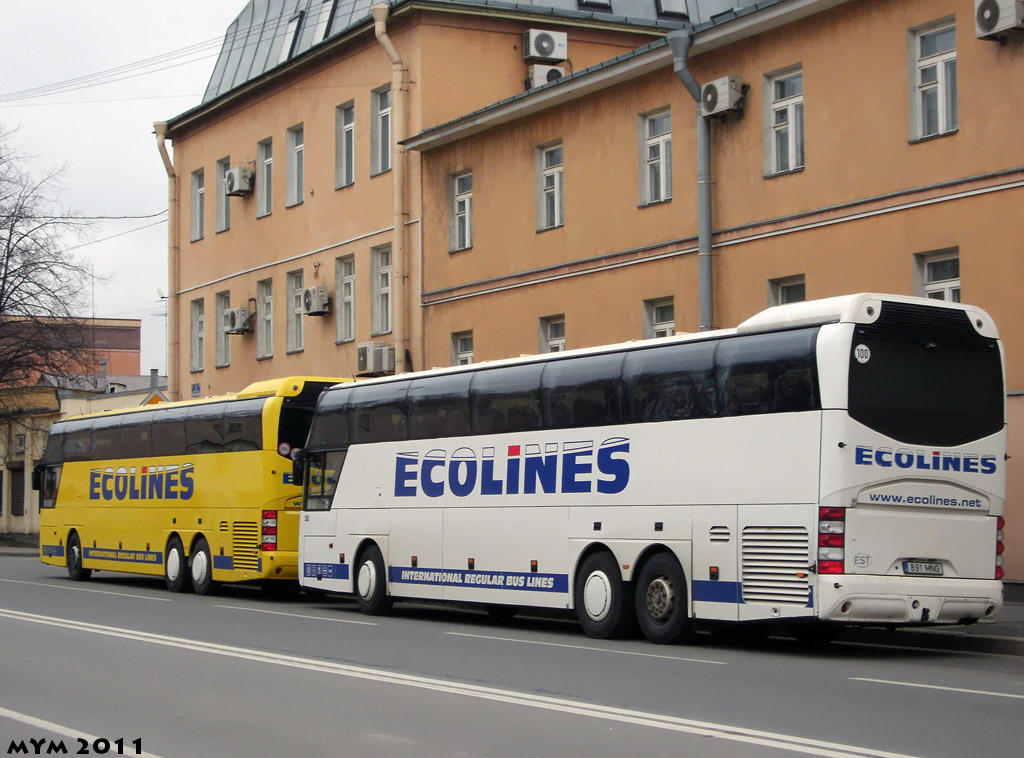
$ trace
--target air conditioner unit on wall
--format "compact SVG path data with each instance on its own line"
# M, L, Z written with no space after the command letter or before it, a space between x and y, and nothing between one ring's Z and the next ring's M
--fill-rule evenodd
M1024 0L975 0L975 14L976 36L981 39L1000 39L1012 31L1024 28Z
M249 167L243 166L228 169L224 177L225 193L230 196L239 196L251 193L253 190L253 176L252 171Z
M225 317L225 323L223 329L226 334L243 334L252 331L251 320L247 308L242 307L226 309L223 313Z
M531 89L556 80L565 76L565 68L557 66L535 64L529 66L529 87Z
M558 62L566 60L568 56L567 47L567 34L563 32L554 32L545 30L529 29L523 33L523 60L530 62Z
M702 112L704 116L711 116L734 110L741 110L743 97L743 82L736 76L726 76L710 82L702 87Z
M395 354L394 347L375 342L362 343L357 346L357 375L363 376L393 373L395 369Z
M303 313L307 315L320 316L328 314L330 309L330 300L326 286L320 285L306 288L303 293Z

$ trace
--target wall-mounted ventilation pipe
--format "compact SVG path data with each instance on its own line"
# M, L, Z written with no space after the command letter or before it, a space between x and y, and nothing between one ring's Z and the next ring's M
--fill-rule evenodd
M179 375L178 364L180 356L178 330L178 303L177 294L179 290L178 271L178 263L179 251L177 235L179 219L179 204L177 194L178 179L166 146L167 136L167 122L154 122L154 128L159 152L168 177L168 252L167 347L168 399L173 400L181 399L178 388Z
M692 29L686 28L671 31L666 37L672 53L675 73L697 103L697 167L699 276L700 330L709 330L714 328L712 253L711 170L710 159L711 145L709 119L703 116L702 107L701 87L688 67L688 56L692 41Z

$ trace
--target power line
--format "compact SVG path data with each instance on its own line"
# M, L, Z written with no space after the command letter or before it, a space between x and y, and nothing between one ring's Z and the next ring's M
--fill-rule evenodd
M68 252L106 241L161 224L166 223L167 219L161 219L161 220L141 226L99 239L84 243L83 244L67 248L63 251Z

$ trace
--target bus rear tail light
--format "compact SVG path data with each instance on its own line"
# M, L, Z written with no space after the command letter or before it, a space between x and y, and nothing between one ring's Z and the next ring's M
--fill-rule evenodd
M1003 579L1004 573L1003 564L1004 542L1004 535L1005 519L1001 516L997 516L997 527L995 551L995 579L999 580Z
M277 551L277 540L278 512L273 510L262 510L261 533L261 550L266 551Z
M817 569L819 574L845 574L845 508L821 506L819 510L817 560Z

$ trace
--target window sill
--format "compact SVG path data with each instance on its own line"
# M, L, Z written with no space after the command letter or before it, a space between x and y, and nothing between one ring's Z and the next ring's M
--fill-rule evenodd
M189 367L191 368L189 370L191 374L199 374L203 373L204 369L203 367Z
M390 172L391 168L389 168L371 173L370 178L374 178Z
M784 171L764 175L763 178L766 180L802 173L806 167L801 166L796 168Z
M230 227L224 227L226 228L216 230L216 234L221 234L230 230Z
M471 250L473 246L471 245L466 247L456 248L452 248L448 251L450 255Z
M270 360L274 357L271 353L270 355L257 356L257 361L263 361Z
M392 333L391 330L387 330L389 331L379 332L371 332L370 336L373 337L379 337L389 335Z
M335 191L341 190L350 187L354 186L354 180L344 184L335 184Z
M272 215L272 210L271 212L258 214L256 215L257 220L267 217L271 215Z
M913 145L931 141L955 135L958 133L958 129L953 130L937 134L908 140L908 144Z
M654 201L639 204L638 208L642 209L644 208L662 205L669 203L672 199L671 197L660 200Z
M224 363L220 364L216 364L214 369L220 369L229 368L231 364L229 363Z
M285 355L291 355L298 354L304 352L304 348L299 348L297 349L287 350Z
M293 208L302 205L303 201L304 200L298 200L298 201L286 204L285 206L286 210L290 208Z
M564 224L565 223L549 227L539 228L535 232L539 234L563 228Z
M194 243L202 241L205 238L201 236L194 238L190 238L190 243Z
M348 339L335 340L335 345L341 345L350 344L355 342L355 338L346 338Z

